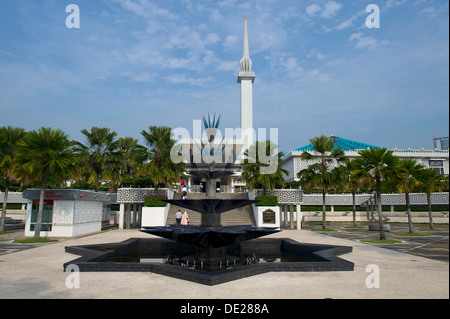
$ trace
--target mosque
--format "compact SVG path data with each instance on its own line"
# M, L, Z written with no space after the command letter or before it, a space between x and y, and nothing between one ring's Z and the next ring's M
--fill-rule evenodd
M70 237L100 231L103 220L109 222L109 208L112 203L120 204L120 210L116 218L120 229L132 226L144 225L144 219L146 215L143 211L144 195L157 192L167 195L169 199L173 198L174 190L162 189L120 188L117 194L110 195L81 190L47 190L45 194L45 219L42 224L42 236ZM243 54L240 64L237 81L240 85L240 111L241 137L232 143L231 157L234 174L218 180L217 187L220 193L235 193L245 191L247 185L241 179L241 171L237 161L233 161L238 153L246 149L244 135L253 133L253 85L255 78L249 51L248 38L247 19L245 19L243 49ZM402 150L396 149L392 150L395 155L401 158L412 158L421 163L426 167L434 169L440 174L449 176L449 150L430 150ZM7 201L13 203L28 204L26 217L25 236L32 236L38 201L38 190L30 190L23 193L11 193ZM288 181L298 180L297 173L309 165L308 161L302 161L300 156L303 152L312 150L312 143L285 153L282 159L282 167L290 173L284 178ZM346 139L341 137L331 136L337 148L344 150L345 156L349 158L359 157L358 150L381 147ZM206 189L204 180L197 177L187 175L187 184L190 193L198 193ZM153 220L146 225L166 225L170 204L159 212L152 211L150 215ZM276 190L285 194L284 200L290 196L289 203L298 205L302 200L291 194L299 190ZM215 118L203 121L208 128L218 129L218 122ZM193 141L189 139L185 141L191 151L195 149ZM448 205L448 194L443 193L443 199L438 202ZM258 225L265 222L264 218L257 217ZM160 218L155 223L154 216ZM0 195L0 203L4 196Z
M240 61L240 68L237 81L240 85L240 118L241 130L248 133L253 132L254 127L253 122L253 84L255 80L255 73L252 68L252 62L249 49L247 20L245 17L243 43L243 55ZM392 150L395 156L402 158L412 158L421 163L426 167L435 169L440 175L449 175L449 150L427 150L423 149L419 150L406 149L402 150L396 148ZM300 159L302 152L312 150L313 146L310 144L290 151L285 154L282 160L282 168L286 169L290 174L284 178L288 181L298 181L297 173L301 170L307 167L308 163ZM381 147L331 135L330 138L334 140L336 146L344 151L346 157L351 158L355 158L359 156L358 151L369 148L376 149ZM239 171L226 179L218 180L217 188L222 192L232 193L244 190L246 185L241 179L241 174ZM202 192L204 181L199 180L188 176L188 184L190 192Z

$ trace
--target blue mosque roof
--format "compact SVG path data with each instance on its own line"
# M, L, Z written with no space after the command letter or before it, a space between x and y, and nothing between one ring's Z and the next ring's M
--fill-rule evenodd
M370 148L371 149L379 149L380 147L368 144L350 140L339 137L331 136L330 138L335 141L335 149L341 149L345 151L359 150L364 149ZM309 151L313 150L313 145L312 143L294 150L295 151Z

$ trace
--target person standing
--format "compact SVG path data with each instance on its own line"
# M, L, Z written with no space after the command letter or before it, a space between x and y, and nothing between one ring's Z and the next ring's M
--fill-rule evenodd
M182 196L183 200L185 200L187 196L187 191L186 186L183 186L182 191Z
M175 215L176 220L176 224L179 225L181 224L182 218L182 214L180 210L178 210Z
M181 224L183 225L187 225L189 222L189 217L186 211L185 211L182 216Z

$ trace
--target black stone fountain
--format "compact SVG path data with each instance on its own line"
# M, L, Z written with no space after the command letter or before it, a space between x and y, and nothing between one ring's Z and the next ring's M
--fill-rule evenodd
M81 271L148 271L208 285L214 285L270 271L353 271L353 264L336 256L353 251L351 247L308 244L302 244L289 239L281 238L259 239L257 238L280 232L275 228L255 227L251 225L233 226L222 226L221 221L221 213L252 204L258 201L246 199L219 199L216 192L216 180L234 174L239 167L235 165L237 150L234 144L230 153L225 149L231 145L222 140L218 144L215 139L220 117L216 122L215 115L213 120L203 118L207 141L191 142L191 165L185 169L190 175L206 179L206 199L171 199L164 202L201 213L201 226L181 225L172 225L165 227L143 227L141 231L161 238L142 238L130 239L122 243L66 247L66 251L83 256L65 264L64 268L75 263ZM200 151L202 161L195 163L192 159L194 150Z
M230 145L222 139L216 139L220 117L211 119L210 115L207 120L203 116L203 120L206 138L195 144L195 142L188 146L190 150L195 149L200 151L199 161L195 162L192 155L191 166L186 169L190 175L206 180L206 199L181 199L163 200L167 203L201 213L201 226L177 225L171 225L167 227L144 227L141 231L189 245L195 246L195 254L177 260L185 265L189 263L199 265L200 269L207 271L219 271L226 265L232 265L241 264L244 257L236 254L230 255L227 251L228 247L253 239L278 232L276 228L261 228L250 225L236 226L221 226L221 214L231 210L253 204L256 200L242 199L219 199L217 195L216 182L218 178L223 178L234 174L239 167L235 165L236 159L236 144ZM232 152L228 152L227 146L233 146Z

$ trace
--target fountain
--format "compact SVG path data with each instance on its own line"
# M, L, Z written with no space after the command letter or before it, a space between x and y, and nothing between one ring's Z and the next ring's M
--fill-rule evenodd
M234 174L239 167L235 165L236 159L236 144L229 144L222 139L216 142L217 129L220 121L220 115L217 120L215 114L213 120L208 114L208 120L203 116L203 120L206 138L197 143L187 145L190 150L195 149L199 151L201 161L195 163L191 160L191 165L186 169L189 174L193 176L206 179L206 199L181 199L163 200L167 203L201 213L201 226L193 226L171 225L167 227L144 227L142 231L151 234L170 239L174 241L191 245L195 247L195 254L181 258L179 262L187 264L188 262L195 263L204 270L209 271L220 270L224 265L241 264L243 256L227 254L227 247L280 231L274 228L260 228L249 225L237 226L221 226L221 214L231 210L253 204L256 200L242 199L221 199L217 198L216 180ZM233 149L226 149L231 145Z
M251 225L225 226L221 225L221 214L231 210L253 204L257 200L241 199L219 199L216 192L216 180L233 174L240 167L235 164L238 151L236 143L230 144L224 140L216 141L216 135L220 117L211 119L208 115L208 122L204 116L203 121L207 138L198 142L192 141L189 145L191 160L186 170L190 175L206 179L206 198L198 199L171 199L164 202L201 213L201 226L181 225L172 225L165 227L142 227L142 232L160 237L160 239L131 239L121 243L66 247L67 252L82 255L81 258L65 264L64 268L75 263L81 271L148 271L208 285L214 285L270 271L320 271L353 270L353 263L341 259L336 255L352 252L352 247L305 244L301 244L290 239L277 238L263 239L257 238L280 232L277 228L255 227ZM195 150L200 152L201 161L194 163Z

